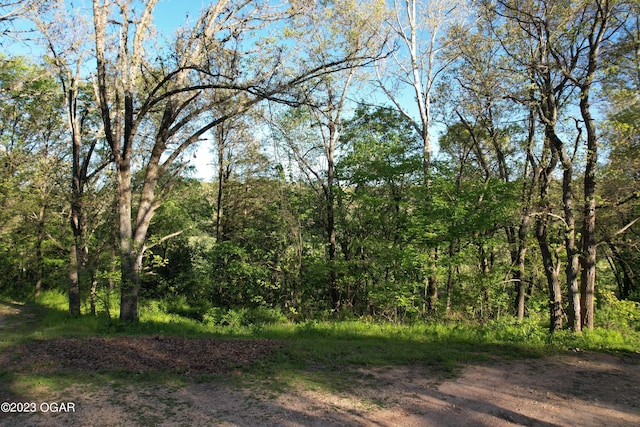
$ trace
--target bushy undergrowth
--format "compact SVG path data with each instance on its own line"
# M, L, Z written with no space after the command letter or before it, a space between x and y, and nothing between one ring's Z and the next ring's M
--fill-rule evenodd
M629 300L620 300L615 296L613 292L603 292L599 297L597 314L596 319L597 326L609 330L613 330L625 333L628 331L640 332L640 302Z
M318 346L336 347L335 351L354 352L353 346L362 345L373 353L378 352L391 361L398 357L404 360L420 359L421 345L438 346L437 351L462 346L468 353L488 346L508 353L512 351L555 352L569 349L627 351L636 351L640 346L639 313L636 303L613 300L602 302L606 306L598 311L598 328L577 335L566 330L550 334L542 318L531 317L522 322L508 316L482 324L459 318L445 318L430 322L421 321L405 324L367 320L333 321L310 320L294 323L288 320L281 311L264 307L227 309L209 306L197 307L198 313L205 307L205 312L195 316L196 310L184 300L169 301L153 300L144 302L140 309L140 322L135 325L124 324L102 313L96 316L86 314L79 318L69 318L67 311L67 296L57 291L46 291L38 299L34 307L38 325L29 336L35 338L63 336L131 334L159 334L189 336L202 336L209 335L252 338L270 338L303 341L315 351L326 352ZM405 356L392 356L389 351L398 353L398 345ZM112 310L117 313L117 306Z
M178 297L170 300L156 301L151 301L146 304L146 307L156 307L169 313L195 320L207 325L214 326L244 327L259 324L268 324L283 323L287 322L287 317L283 314L281 310L262 306L252 307L225 308L213 306L209 303L205 302L197 303L188 303L185 297Z

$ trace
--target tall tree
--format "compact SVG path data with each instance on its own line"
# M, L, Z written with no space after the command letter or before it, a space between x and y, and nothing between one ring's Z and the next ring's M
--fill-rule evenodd
M69 313L75 316L80 315L81 301L81 283L89 252L88 243L85 194L86 188L109 162L99 160L95 161L96 148L101 139L98 134L97 111L93 94L87 78L82 75L82 69L86 65L90 51L89 41L86 36L90 28L89 23L83 15L75 10L73 15L69 15L71 7L61 0L45 11L33 14L31 18L35 23L37 29L41 35L41 41L48 55L63 94L72 157L71 164L70 225L73 239L69 252Z
M315 58L293 59L304 52L294 44L270 36L255 38L255 32L271 24L276 32L283 29L286 20L304 13L305 4L294 4L284 10L266 3L252 3L237 1L220 1L209 6L204 10L193 28L182 31L166 57L159 51L149 52L153 13L157 0L146 2L140 14L134 13L137 2L127 1L117 5L98 0L94 0L93 5L97 70L96 86L107 140L113 156L118 185L120 248L122 266L121 321L136 321L141 268L146 246L147 232L153 216L171 182L170 166L206 133L235 115L241 114L265 98L294 105L300 102L300 95L292 90L305 82L344 68L349 68L357 52L343 51L331 54L319 61ZM150 126L153 137L144 160L144 179L138 203L133 203L132 173L136 144L142 143L142 126ZM204 92L221 91L234 108L213 119L207 117L212 97L203 97ZM134 217L134 206L138 209Z
M214 140L214 153L216 157L216 169L217 193L215 197L215 235L218 242L225 240L225 235L231 220L226 213L226 209L230 180L240 181L251 179L253 175L261 173L267 161L260 151L259 143L252 131L258 126L250 115L243 115L231 119L218 125L213 132Z
M372 314L396 320L417 314L415 300L417 296L414 277L419 269L413 262L413 237L409 230L410 212L413 206L412 189L421 182L422 158L421 142L413 127L402 114L393 108L383 107L374 108L359 106L352 117L345 121L340 139L342 155L336 166L336 176L341 185L337 198L339 216L337 220L341 229L339 243L342 255L350 273L349 286L344 289L346 301L357 315Z
M319 141L316 145L320 150L324 165L313 164L306 154L319 155L315 149L313 153L301 151L290 135L284 135L296 158L307 174L313 175L313 182L325 208L324 226L326 231L328 264L328 293L333 310L341 309L341 297L337 281L336 261L337 253L336 206L336 183L335 168L341 124L347 107L348 97L359 67L371 62L370 58L377 58L380 47L380 36L378 23L382 20L382 3L378 1L369 3L349 0L333 1L332 7L326 8L320 4L310 3L311 7L298 20L300 29L296 36L308 44L308 55L313 62L326 63L334 52L350 52L354 59L345 70L325 75L311 81L306 88L307 97L306 102L311 126L318 130L316 137ZM311 34L303 28L314 28Z
M620 30L619 36L611 49L605 50L603 57L606 68L602 91L606 104L607 120L603 134L603 142L608 152L602 173L602 183L598 192L602 202L597 207L602 219L602 240L608 245L607 257L611 265L618 284L618 297L638 299L640 287L636 273L640 270L640 259L637 248L638 236L638 202L640 196L640 96L640 6L637 2L630 6L630 15Z
M577 44L579 54L580 68L575 71L564 69L568 76L580 90L580 112L586 131L586 160L584 182L584 204L581 246L582 275L580 288L581 294L581 311L582 326L590 330L594 328L594 311L597 252L596 229L596 174L598 163L599 136L591 104L591 96L597 74L601 66L600 52L604 44L612 38L619 26L618 20L626 21L626 10L619 11L615 0L599 0L577 7L573 12L573 26L584 28L582 38ZM572 58L564 52L559 52L555 54L557 61L564 63Z
M554 49L559 50L567 48L567 43L561 32L556 32L555 27L562 28L563 16L561 5L550 2L545 3L517 4L509 2L498 2L495 12L512 24L506 28L508 53L515 61L520 63L524 72L529 76L534 89L530 94L534 97L539 119L544 129L545 144L552 153L549 159L558 158L563 168L562 192L565 231L564 237L567 262L565 271L570 300L571 312L570 321L576 330L580 330L580 305L578 287L578 252L576 246L576 236L574 210L573 171L573 162L579 141L580 133L576 138L573 150L569 151L559 129L562 110L567 106L572 90L571 82L554 60ZM562 322L561 294L553 265L552 254L549 248L545 225L553 214L549 209L551 205L544 200L548 197L552 176L545 174L545 178L541 182L541 196L544 210L540 214L548 217L538 219L537 235L549 283L551 330L560 329ZM527 43L526 50L522 50L520 42L524 39ZM552 174L553 169L547 169L547 174Z
M33 30L29 28L24 28L18 29L13 26L14 22L23 19L27 19L30 14L37 13L42 9L47 8L47 1L43 0L0 0L0 46L9 40L17 40L24 39L26 35Z
M389 45L391 51L386 61L380 62L376 68L379 86L391 101L412 123L423 143L423 169L424 183L427 188L427 198L430 178L432 143L431 139L432 125L432 98L438 79L451 63L451 59L443 56L443 50L451 40L444 37L450 27L465 20L468 11L465 1L450 2L441 0L425 2L414 0L394 0L386 24L394 37ZM425 280L425 295L428 312L435 312L437 299L437 279L435 273L435 264L436 248L430 248L430 272ZM415 103L409 107L405 101L405 95L408 90ZM418 117L411 113L416 109Z
M533 152L535 145L535 111L531 104L528 108L525 102L518 102L514 99L526 97L526 91L518 93L520 87L528 85L527 79L519 73L506 72L510 67L510 57L504 53L505 42L498 39L492 30L492 21L481 13L474 27L456 26L451 31L462 32L453 37L454 42L447 50L453 51L451 57L456 60L447 74L448 78L438 89L438 100L447 106L449 119L463 127L465 132L451 132L470 139L472 143L461 159L467 159L473 154L477 160L478 165L484 172L484 179L497 178L508 185L520 180L520 215L505 225L504 229L509 246L515 292L515 313L521 321L525 312L525 292L527 288L526 269L525 265L533 200L533 192L537 185ZM455 125L450 131L455 131Z
M520 42L513 42L517 39L526 41L530 53L524 54L517 48L511 54L527 70L536 89L538 114L551 150L561 163L563 170L563 220L565 228L565 247L567 255L566 276L570 299L570 323L573 331L580 331L582 327L593 328L593 301L595 281L596 248L595 231L595 176L598 140L595 121L590 104L590 96L599 67L599 53L601 48L615 33L616 2L600 1L594 4L581 2L534 1L523 3L499 0L496 4L487 3L489 8L511 24L511 31L502 31L504 41L508 36L516 48ZM574 208L574 180L573 173L575 156L580 146L583 130L586 134L585 155L584 208L581 247L577 248ZM579 108L580 120L576 119L577 136L572 146L564 140L559 125L559 118L563 108L571 104ZM582 263L582 281L578 287L579 263ZM548 252L541 247L543 255Z
M52 215L54 209L58 211L57 201L60 193L60 175L67 153L61 142L63 131L61 117L62 99L51 74L45 68L35 65L25 58L2 59L0 66L0 140L2 145L0 157L3 163L2 190L0 198L5 216L1 230L2 234L21 230L20 246L23 250L22 257L30 261L31 266L23 268L30 273L22 281L32 280L36 297L42 288L44 279L46 243L50 241L50 224L54 222ZM27 250L24 245L28 242L32 246Z

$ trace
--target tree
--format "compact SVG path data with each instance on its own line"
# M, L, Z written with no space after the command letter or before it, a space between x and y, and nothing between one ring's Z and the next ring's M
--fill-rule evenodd
M345 290L345 300L355 310L355 314L375 314L398 320L406 315L416 314L415 305L415 280L416 268L411 268L413 251L408 248L414 244L409 228L409 212L413 209L412 188L419 184L422 161L420 140L413 127L403 115L393 108L380 107L372 108L359 106L352 117L344 122L340 142L343 154L336 165L336 179L340 181L341 187L337 194L340 231L340 246L346 269L350 274L348 285Z
M603 0L577 8L574 12L575 25L585 28L583 38L578 44L581 63L579 69L574 72L562 69L579 89L580 93L580 112L587 135L586 160L584 182L584 205L581 248L582 276L580 289L581 293L582 326L592 330L594 326L594 307L597 252L596 227L596 174L598 163L598 157L599 137L591 105L591 95L597 73L601 65L600 54L601 48L611 39L618 28L617 19L625 19L618 9L615 1ZM556 54L557 60L563 62L573 58L561 52Z
M377 69L378 85L392 102L412 123L423 143L423 173L425 186L429 187L432 144L430 132L432 131L432 97L438 79L450 64L452 60L443 56L443 50L451 40L444 37L450 27L464 20L467 11L465 2L434 1L424 2L413 0L393 1L387 24L395 39L388 45L391 49L387 62L378 62ZM435 312L437 300L437 279L434 272L436 248L430 248L430 271L425 281L425 293L429 312ZM412 109L404 102L405 91L409 91L414 101L418 114L417 118L411 113Z
M23 18L27 18L29 14L35 13L47 7L47 2L43 0L2 0L0 3L0 38L0 44L2 44L8 39L18 39L31 31L30 29L22 30L16 30L13 26L13 22Z
M311 138L317 138L318 142L308 141L315 149L311 150L301 150L295 137L282 128L282 134L298 163L308 176L312 176L310 183L314 186L323 203L325 210L324 226L326 231L328 266L328 293L333 310L339 310L341 305L341 297L337 282L336 261L337 253L336 204L335 195L337 184L335 173L336 160L342 118L347 108L348 95L359 69L379 56L379 41L378 24L382 18L380 2L365 3L341 0L333 2L332 7L327 8L312 4L303 16L296 20L300 29L295 36L300 40L307 42L309 60L318 63L327 63L335 52L341 52L353 58L345 69L310 80L305 88L307 109L296 117L310 120L302 126L308 126L317 131ZM321 160L321 165L309 160L313 156ZM312 32L305 31L304 28L313 28Z
M260 39L253 38L253 32L271 23L276 31L282 28L285 19L305 13L304 4L293 4L288 10L279 10L266 4L255 5L242 2L217 2L204 10L193 29L183 31L172 47L173 51L167 57L148 51L153 12L158 0L147 2L139 15L135 14L133 1L124 2L118 9L113 4L94 0L93 5L97 70L97 91L107 141L111 150L117 177L122 275L121 321L134 321L138 319L137 305L142 264L149 225L154 213L171 182L170 166L205 134L230 118L243 113L259 102L267 99L290 104L300 104L300 94L293 90L302 84L340 69L350 68L358 52L342 51L325 56L321 61L312 58L296 61L286 56L303 51L270 36ZM131 180L135 145L141 142L143 126L149 126L154 136L148 149L150 156L144 159L145 175L135 217ZM220 91L224 100L234 105L233 109L214 119L203 119L211 110L209 102L214 98L201 94ZM118 45L111 41L120 36Z
M3 165L2 178L2 195L0 201L4 215L1 231L11 241L21 234L13 244L6 247L7 252L21 251L15 266L27 273L17 275L23 279L19 282L32 281L35 295L39 294L45 278L45 264L50 238L51 227L57 223L54 212L60 212L57 201L60 193L61 172L67 152L60 143L64 131L60 117L62 100L52 77L45 68L37 66L25 58L3 58L0 62L0 113L1 129L0 138L2 145L0 153ZM16 277L12 271L7 277Z
M101 171L107 166L108 162L101 159L95 160L98 144L103 141L99 136L98 117L92 90L82 72L90 52L86 35L89 30L89 25L84 16L77 11L72 16L68 15L70 6L60 1L47 11L47 19L43 19L45 15L43 11L33 14L32 19L41 35L41 42L46 50L63 94L72 157L71 162L70 224L73 239L69 252L69 313L73 316L80 316L81 302L81 281L89 257L87 216L85 195L86 187L96 182Z
M487 3L489 10L511 23L511 27L503 27L499 32L511 57L529 76L534 87L539 119L544 128L545 137L552 152L550 159L557 158L563 169L563 221L565 228L565 247L567 258L566 275L570 298L570 323L574 331L579 331L583 325L589 328L593 328L593 288L595 280L595 169L597 162L597 135L589 98L598 66L598 53L603 43L612 37L616 29L610 25L615 13L613 5L608 2L599 2L594 5L577 2L534 1L522 4L506 1L499 1L494 4ZM584 209L581 248L577 248L574 209L574 180L573 173L575 157L581 143L583 130L586 134L586 152L584 195ZM558 127L560 114L566 106L578 104L581 120L575 119L576 133L573 148L563 140L562 132ZM555 298L556 292L552 292L552 305L559 307L552 311L552 330L560 326L560 303ZM545 246L543 228L538 227L538 236L547 269L553 267L549 260L550 252ZM582 265L582 282L578 290L579 261ZM526 40L528 52L520 50L521 40ZM550 180L544 178L541 185ZM575 99L576 90L579 96Z
M454 41L447 50L452 52L449 56L454 59L446 79L438 88L438 100L443 106L445 121L453 121L447 132L447 145L461 145L462 152L451 156L461 164L456 180L459 192L463 169L474 159L477 168L482 171L475 179L487 182L491 179L498 179L509 187L520 181L520 214L503 225L509 247L515 293L514 302L516 314L521 321L525 314L525 296L527 288L526 256L528 248L530 222L533 208L533 193L538 185L533 152L535 145L535 111L532 105L515 101L519 97L526 96L526 92L519 94L519 88L528 83L521 74L504 72L510 68L510 58L504 51L505 42L498 39L491 29L492 21L481 13L475 26L470 28L462 26L452 27Z
M233 180L251 179L253 175L261 173L265 167L267 160L260 151L259 142L252 132L258 125L254 117L249 114L235 117L217 126L214 131L214 145L213 149L216 156L216 169L217 193L215 197L215 234L217 242L223 241L230 222L225 206L227 202L228 184Z
M575 332L580 330L580 306L578 284L578 252L576 246L576 232L574 211L573 168L574 159L580 139L581 131L576 135L572 157L566 143L561 136L558 123L561 110L565 107L572 89L569 81L560 68L554 64L553 55L554 49L564 49L564 41L562 36L550 34L552 28L561 27L562 17L559 9L560 5L550 5L543 9L544 13L538 21L529 27L529 31L534 44L531 68L539 99L537 106L539 119L543 125L545 138L549 141L551 150L556 152L563 168L562 191L563 208L564 216L563 221L565 228L564 238L567 261L565 272L570 301L571 312L570 323ZM553 321L554 329L558 329L560 325L561 308L553 309Z
M601 219L600 224L601 241L606 242L607 256L618 284L618 298L629 298L637 300L640 296L637 276L640 266L637 247L638 235L638 201L640 197L639 177L640 165L640 96L640 57L637 52L640 41L640 17L637 3L632 3L629 18L623 22L614 44L603 52L603 59L605 70L601 93L605 100L605 109L607 115L603 133L603 143L608 154L601 175L601 184L598 194L601 199L597 207Z

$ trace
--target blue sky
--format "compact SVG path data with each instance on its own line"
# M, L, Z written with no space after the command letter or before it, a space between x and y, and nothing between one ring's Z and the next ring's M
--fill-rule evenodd
M171 39L176 30L188 22L193 23L197 20L202 10L211 3L210 1L196 0L159 0L154 12L154 24L161 42L165 39ZM202 141L195 150L195 155L190 156L190 161L198 169L197 177L208 181L212 180L214 168L214 157L211 152L212 147L210 141ZM41 56L41 48L22 43L17 43L10 46L2 46L7 54L22 54L27 56L36 57ZM76 9L84 9L89 16L91 12L91 0L77 0L66 4L71 5ZM388 104L387 98L378 92L375 101L370 96L368 101ZM136 9L140 13L143 6L141 0ZM22 27L28 25L24 22L17 24ZM413 106L414 102L408 99L408 105Z

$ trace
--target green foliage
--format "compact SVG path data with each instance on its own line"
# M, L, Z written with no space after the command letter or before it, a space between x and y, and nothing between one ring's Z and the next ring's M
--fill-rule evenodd
M58 290L50 290L45 292L44 292L36 299L36 303L49 309L56 311L66 311L68 307L68 302L66 294Z
M616 297L614 293L610 292L602 292L599 296L598 304L599 308L596 318L596 325L604 329L612 332L616 331L622 333L627 333L631 331L640 332L640 302L628 300L621 300Z
M410 121L395 108L357 106L351 118L339 124L334 188L326 188L326 161L321 132L308 108L289 108L272 128L276 145L272 150L260 150L267 137L258 124L242 117L223 130L236 139L251 138L224 147L219 182L205 183L179 176L177 167L158 183L157 194L163 196L149 232L142 284L147 324L189 323L190 327L242 329L282 322L287 318L303 322L313 319L367 319L409 323L427 319L445 322L454 315L484 325L473 333L478 340L503 342L509 339L539 343L546 340L535 325L547 305L538 250L534 242L527 253L528 320L518 325L510 317L513 307L514 234L522 208L523 191L533 177L524 173L539 157L541 147L534 147L529 160L524 149L525 131L514 124L527 114L510 101L530 87L516 76L502 76L494 63L506 61L496 40L487 39L486 28L470 29L472 46L485 60L465 52L451 85L444 85L438 101L447 126L438 138L440 153L432 162L428 177L423 176L421 139ZM68 216L68 148L61 93L49 72L26 59L0 57L0 164L0 292L25 298L40 281L44 289L64 289L67 285ZM599 277L618 284L618 297L632 299L639 295L634 273L640 265L637 249L638 222L623 233L618 232L637 217L639 155L637 79L632 78L636 65L637 33L626 31L603 50L602 92L596 95L607 103L607 121L601 138L607 152L602 171L598 228L609 265L599 264ZM129 330L110 319L117 310L118 261L108 256L115 243L112 199L116 189L108 173L96 180L96 191L82 202L95 208L87 210L90 252L83 290L85 312L91 278L98 282L98 318L106 314L105 331L123 333ZM602 294L596 317L600 326L611 331L637 331L637 305ZM331 22L316 34L287 28L285 35L333 42L325 37L342 27L343 21ZM425 282L432 277L438 280L437 314L427 313ZM328 262L328 208L335 210L336 258ZM319 21L336 12L319 3L296 19ZM91 91L84 91L79 107L87 113L85 125L97 120ZM562 246L562 224L553 217L549 230L553 245ZM260 41L265 49L288 48L287 44L272 34ZM562 204L558 181L553 181L551 199L558 210ZM329 280L335 280L341 307L332 307ZM313 322L305 325L311 335L328 333ZM363 34L350 28L340 36L357 41ZM134 191L139 191L146 171L140 170L134 178ZM154 117L143 124L145 132L158 124ZM306 169L294 166L302 156L308 164ZM619 22L627 31L638 21ZM535 138L542 139L542 126L537 122ZM583 155L577 140L576 165ZM220 229L216 229L215 213L221 212ZM217 196L218 184L224 184L220 202ZM316 45L317 53L335 55ZM579 36L580 27L567 33Z
M182 295L179 295L174 297L165 299L163 303L165 309L168 314L173 314L202 322L211 308L211 304L203 300L197 302L188 303L186 297ZM150 301L150 305L154 303L154 301Z
M640 332L599 328L577 335L567 331L548 332L547 326L530 319L520 323L509 317L481 324L458 319L435 322L415 322L411 324L400 324L387 322L353 321L332 322L312 320L297 324L287 322L281 312L264 309L253 310L241 309L214 312L211 308L208 314L221 320L214 322L202 322L165 311L168 302L148 301L141 308L140 323L131 325L110 320L103 316L84 315L80 318L70 318L67 313L65 296L58 292L44 292L37 304L28 306L31 321L18 323L17 329L3 329L1 334L12 342L25 339L70 336L152 335L157 334L192 337L201 336L219 336L285 340L287 344L262 368L271 371L277 369L285 371L313 368L311 372L318 372L318 365L325 374L356 366L380 366L414 364L426 364L450 373L461 362L479 361L496 355L509 358L534 357L570 350L623 351L635 351L640 343Z
M63 228L66 224L60 213L67 204L61 184L64 178L63 174L68 148L63 142L65 129L62 95L58 89L54 78L48 69L37 65L30 59L23 57L8 57L0 54L0 225L0 291L22 297L33 293L37 282L44 288L54 288L60 285L60 273L64 271L64 256L48 236L55 236L64 242Z
M346 152L341 158L337 171L338 176L350 186L377 188L392 192L405 185L416 182L421 168L421 162L420 141L410 122L395 109L379 107L375 109L360 106L356 110L353 117L344 124L344 128L341 138L341 143L345 144Z
M548 331L541 327L539 322L535 319L526 319L522 322L517 322L515 318L511 317L503 317L502 319L490 321L477 331L480 339L491 342L513 342L537 346L544 345L548 340Z

